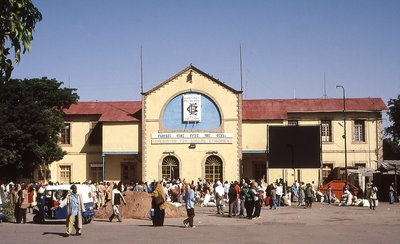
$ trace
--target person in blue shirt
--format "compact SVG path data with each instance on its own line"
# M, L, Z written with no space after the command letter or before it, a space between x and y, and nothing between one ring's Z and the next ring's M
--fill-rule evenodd
M194 223L193 225L195 213L194 210L195 200L194 185L191 185L187 183L186 186L185 202L186 206L187 214L188 218L183 221L184 226L187 227L195 228Z
M292 185L291 188L291 201L293 204L294 200L294 199L298 199L297 183L297 181L295 180Z
M397 191L395 190L395 186L394 182L392 182L389 188L389 194L390 202L388 203L393 204L395 202L395 198L397 194Z
M328 204L331 204L333 195L331 186L332 185L328 184L328 187L326 191L327 200Z
M78 236L82 235L81 228L82 230L82 214L85 210L81 194L80 195L77 191L77 186L74 184L70 187L71 191L67 196L67 213L66 224L67 228L66 233L63 237L69 237L72 233L72 227L74 227L76 231L76 236Z

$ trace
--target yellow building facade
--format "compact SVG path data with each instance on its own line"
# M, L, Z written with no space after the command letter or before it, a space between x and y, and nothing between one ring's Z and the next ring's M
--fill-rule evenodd
M211 181L217 180L264 179L269 182L281 178L287 181L321 182L335 167L344 167L344 117L346 118L347 162L348 167L376 168L376 160L382 159L382 111L387 108L380 98L356 98L346 99L346 110L343 114L343 99L277 99L243 100L241 91L237 91L193 66L189 66L156 87L142 94L142 100L134 102L80 102L65 110L65 128L62 134L62 147L67 153L63 160L52 163L48 169L41 169L36 178L45 178L54 182L113 181L136 182L158 180L162 178L196 180L201 177ZM321 167L309 169L268 169L269 148L268 127L273 126L305 126L308 125L321 126Z

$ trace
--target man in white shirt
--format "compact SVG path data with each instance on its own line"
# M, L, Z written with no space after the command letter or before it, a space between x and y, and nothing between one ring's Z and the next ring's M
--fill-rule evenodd
M223 199L225 194L224 187L222 187L222 184L219 180L215 189L215 196L217 209L217 213L220 214L224 214L223 208L224 206L224 201Z
M276 187L277 202L277 206L279 207L281 203L281 198L283 194L283 186L280 182Z
M122 185L121 182L118 186L114 184L112 192L112 197L111 201L113 209L113 212L109 219L110 222L112 222L113 218L116 216L118 220L118 222L122 222L121 216L120 215L119 206L121 203L122 201L126 206L126 202L120 190Z

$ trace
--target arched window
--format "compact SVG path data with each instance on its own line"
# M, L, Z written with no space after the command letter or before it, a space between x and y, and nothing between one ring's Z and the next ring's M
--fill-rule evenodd
M162 178L169 179L178 179L179 177L179 162L177 158L173 156L168 156L164 158L162 164Z
M222 161L218 156L212 155L207 158L205 164L205 178L207 181L208 182L215 182L215 180L220 180L222 183L223 177L223 165Z

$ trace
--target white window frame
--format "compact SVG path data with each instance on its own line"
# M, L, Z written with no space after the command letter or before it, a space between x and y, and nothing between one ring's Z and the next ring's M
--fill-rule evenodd
M363 143L366 142L366 122L365 120L357 119L353 121L353 142L359 143Z
M321 141L324 143L328 143L333 142L333 140L332 135L333 137L332 128L332 120L321 120ZM329 135L326 135L327 134Z

